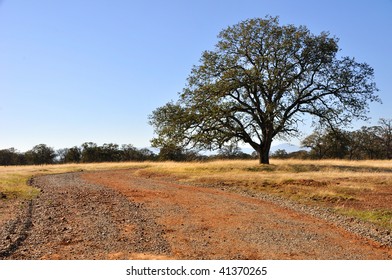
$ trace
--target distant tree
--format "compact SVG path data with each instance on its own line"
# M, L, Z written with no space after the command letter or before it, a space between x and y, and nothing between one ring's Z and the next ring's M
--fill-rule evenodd
M156 154L150 150L146 148L143 148L139 150L139 151L141 155L141 160L155 160L156 158Z
M379 121L379 134L381 139L383 154L386 159L392 159L392 121L391 119L387 119L381 118Z
M348 132L338 129L331 129L323 130L317 129L310 135L305 138L301 143L302 147L310 148L309 155L313 158L319 159L328 158L332 158L341 159L345 158L349 155L350 143L349 136Z
M303 139L301 143L301 147L310 149L310 153L309 153L312 158L321 159L326 156L327 150L327 143L323 142L325 141L323 131L319 129L316 129L315 131L304 139Z
M166 161L164 160L173 161L184 161L186 157L185 154L184 150L180 147L173 145L166 145L162 147L161 148L158 156L159 160L161 160Z
M284 149L279 149L275 151L271 156L271 157L281 159L287 159L289 156L288 152Z
M125 144L121 146L121 152L122 150L121 157L122 161L128 161L139 160L139 154L137 149L131 144Z
M238 143L236 142L231 142L229 143L224 145L220 148L218 152L218 156L225 158L234 158L239 157L242 153L241 149L238 147Z
M289 159L290 158L297 159L308 159L310 158L309 153L307 150L298 150L300 151L295 151L288 154Z
M17 160L16 165L24 165L28 164L27 161L27 159L25 153L17 153Z
M129 145L122 145L121 150L122 151L121 155L122 161L140 161L144 160L144 156L143 153L136 148L131 144L127 144Z
M327 148L327 152L326 157L328 158L339 159L343 159L347 157L349 150L350 140L349 142L348 134L346 131L339 129L334 129L332 130L327 130L325 135L324 137L324 141L326 144Z
M111 143L107 144L106 143L99 147L99 157L98 161L105 162L117 162L121 160L121 151L119 150L119 146L116 144Z
M304 26L280 25L277 16L263 19L258 18L246 20L225 29L221 32L215 50L203 52L199 65L193 68L188 78L188 83L176 103L172 102L156 109L150 117L150 123L154 128L156 136L152 141L153 147L191 147L207 149L218 149L228 142L239 141L247 143L258 153L260 162L268 165L271 142L278 137L289 137L298 134L298 123L302 121L305 115L311 115L318 121L332 127L347 124L354 119L366 118L369 102L381 101L375 93L377 89L373 79L373 70L367 63L359 63L350 57L337 58L339 40L325 32L315 36Z
M348 148L348 159L353 160L358 160L366 158L364 155L363 149L363 140L364 136L362 132L358 130L348 132L349 145Z
M55 151L56 155L55 161L58 163L65 163L65 157L68 151L68 148L63 148L59 149Z
M11 149L6 149L0 150L0 165L8 166L9 165L14 165L19 164L19 162L18 157L19 159L18 152L13 148L9 148Z
M383 156L381 155L383 154L382 149L382 139L379 133L380 133L380 127L375 126L369 127L365 127L365 126L358 130L359 137L356 139L359 140L359 146L363 155L362 158L365 159L378 159Z
M53 164L56 155L54 149L44 144L40 144L35 146L30 150L25 153L25 156L28 164L34 164L38 165L43 164Z
M99 157L100 153L100 151L96 143L90 142L86 142L81 145L81 161L85 163L94 162L98 162L100 161Z
M81 149L79 147L75 146L74 147L66 149L65 150L64 159L64 163L78 163L81 161L82 157Z
M181 147L173 145L166 145L161 148L158 157L159 160L164 161L191 161L196 160L198 159L198 155L196 152L192 151L188 151L184 149Z

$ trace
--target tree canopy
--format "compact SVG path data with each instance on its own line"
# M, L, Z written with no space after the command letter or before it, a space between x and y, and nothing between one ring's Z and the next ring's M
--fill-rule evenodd
M150 124L154 126L156 137L151 141L153 146L177 145L183 147L206 149L218 149L226 143L241 141L250 145L259 155L260 163L269 163L269 153L272 141L277 137L289 137L298 134L298 124L309 114L319 122L333 126L344 125L357 118L366 118L369 102L380 101L376 93L377 89L373 79L374 71L368 64L356 62L354 58L346 57L338 58L338 39L325 32L318 35L313 34L304 26L280 25L278 17L268 17L245 20L220 32L215 49L202 54L199 65L194 66L188 78L187 85L180 94L177 102L171 102L154 110L150 118Z

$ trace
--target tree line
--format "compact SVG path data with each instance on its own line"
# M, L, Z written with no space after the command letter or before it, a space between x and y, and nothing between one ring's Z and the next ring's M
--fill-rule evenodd
M120 145L111 143L100 146L92 142L87 142L79 146L75 146L71 148L65 148L57 150L44 144L40 144L25 152L20 152L14 148L4 149L0 150L0 166L17 165L33 165L54 164L77 163L121 162L134 161L198 161L210 159L249 159L253 156L242 152L240 148L235 144L226 145L221 148L217 154L211 155L203 155L195 151L191 151L177 146L166 146L160 149L159 153L155 153L149 149L145 148L138 149L131 144Z
M276 151L272 156L276 158L298 158L321 159L344 159L355 160L378 159L392 159L392 119L380 119L377 126L364 126L357 130L351 131L340 129L317 129L310 135L302 140L301 147L308 149L292 153L288 153L283 150Z
M216 154L204 155L193 150L189 150L175 145L167 145L161 148L158 154L146 148L137 148L130 144L117 145L112 143L100 145L92 142L86 142L79 146L55 150L45 144L40 144L25 152L20 152L14 148L0 150L0 165L4 166L13 165L31 165L77 163L119 162L134 161L197 161L219 159L255 159L259 157L255 152L251 155L243 152L236 143L232 142L222 146ZM355 160L378 159L392 159L392 119L380 119L377 126L364 126L357 130L349 131L337 128L319 128L302 140L301 145L304 150L289 153L284 150L278 150L271 154L272 158L329 159L344 159Z
M290 158L303 159L325 159L374 160L378 159L385 160L392 160L392 119L381 118L378 122L378 125L370 126L363 126L359 129L351 131L336 127L326 126L317 128L309 135L304 138L301 142L301 150L289 153L283 149L277 150L269 155L273 158L286 159ZM204 156L191 149L187 150L185 148L172 144L165 144L161 149L157 159L164 160L182 161L224 159L259 159L259 154L255 151L251 154L244 153L238 146L237 142L233 141L223 145L216 154Z
M100 146L92 142L87 142L79 146L75 146L71 148L67 148L56 150L44 144L35 145L31 150L23 153L18 151L14 148L0 150L0 165L34 165L64 163L83 163L106 162L137 161L156 160L157 155L148 149L146 148L139 149L130 144L123 145L119 146L118 144L104 144Z

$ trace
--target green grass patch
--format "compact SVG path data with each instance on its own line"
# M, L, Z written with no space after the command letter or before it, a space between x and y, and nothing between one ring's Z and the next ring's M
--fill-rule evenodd
M15 199L19 198L24 199L31 199L35 197L39 192L39 190L33 187L28 185L27 182L30 178L30 176L14 174L10 174L2 177L0 181L0 188L1 196L0 194L1 199Z
M387 229L392 230L392 211L390 210L360 210L349 208L351 209L337 209L337 212L344 215L357 218L360 220L373 223Z
M309 197L312 201L322 201L326 202L335 203L346 201L350 201L357 200L352 196L348 195L339 193L322 193L320 194L314 194Z
M258 165L246 167L242 169L243 171L256 172L273 172L277 170L277 166L272 164L267 165L263 164L260 164Z

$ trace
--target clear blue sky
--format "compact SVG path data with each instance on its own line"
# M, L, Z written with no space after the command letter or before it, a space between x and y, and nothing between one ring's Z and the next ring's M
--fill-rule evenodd
M184 86L192 65L197 64L203 50L213 49L219 32L228 26L252 17L279 16L282 24L306 25L313 33L328 31L340 39L341 54L355 57L357 61L369 63L375 70L376 81L383 104L371 105L372 122L365 125L375 124L380 117L392 118L392 57L392 0L325 0L320 1L264 0L218 1L210 0L188 1L65 0L0 0L0 149L13 147L24 152L37 144L44 143L56 149L75 146L91 140L100 145L104 143L132 144L138 147L147 147L154 131L148 124L148 116L155 108L175 99Z

